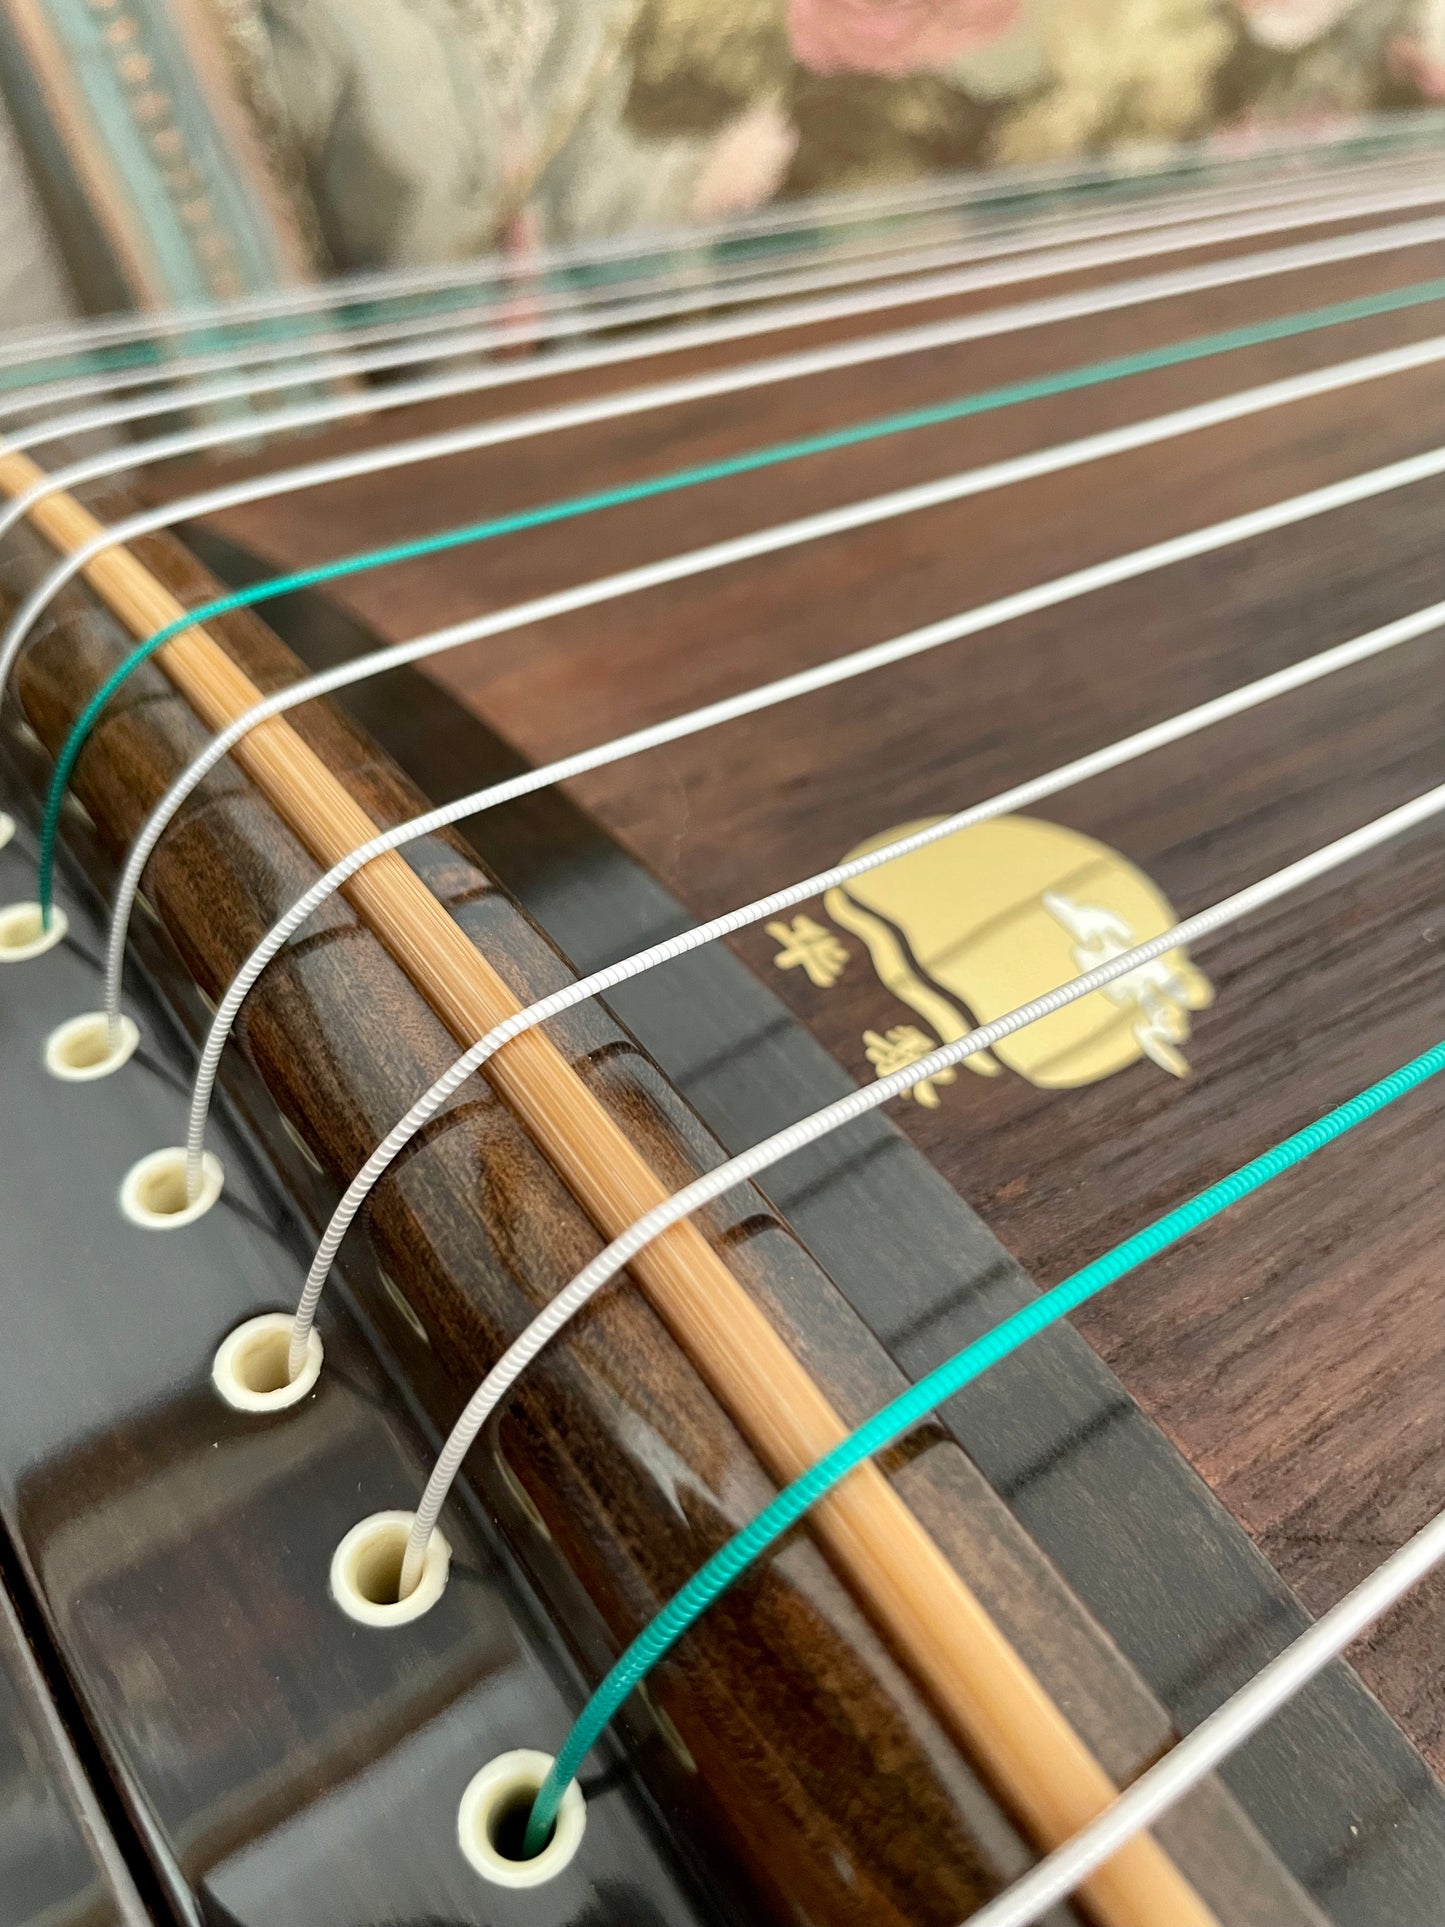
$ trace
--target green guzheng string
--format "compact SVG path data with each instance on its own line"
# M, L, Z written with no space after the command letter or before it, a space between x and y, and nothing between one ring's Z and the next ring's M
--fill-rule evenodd
M344 336L380 322L396 323L437 314L470 314L483 299L507 300L538 286L530 273L520 287L516 276L485 276L464 286L388 293L380 290L357 292L340 283L345 305L291 316L259 316L245 323L200 317L170 338L236 354L315 336ZM1129 201L1141 190L1172 186L1180 176L1193 185L1208 185L1216 170L1192 159L1165 165L1142 180L1130 171L1009 191L987 190L964 202L974 215L1000 209L1012 216L1038 208L1107 204L1116 194ZM123 373L140 368L153 370L158 381L167 374L167 355L152 342L145 340L20 363L0 373L0 400L34 386L82 374ZM799 249L822 242L827 230L805 217L772 230L720 237L706 248L714 266L786 264ZM543 276L543 286L604 296L625 294L637 263L656 260L660 250L641 244L602 260L576 259ZM1382 157L1411 155L1414 142L1374 134L1341 142L1340 152ZM860 208L849 226L860 239L896 218L887 211ZM695 237L681 236L677 247L690 263ZM944 203L925 212L947 218L950 208Z
M78 716L58 756L46 802L39 847L37 891L44 927L48 928L53 900L55 846L63 797L84 744L107 704L140 665L176 635L234 610L375 569L428 557L516 532L561 523L607 509L652 500L701 485L1035 401L1428 304L1445 296L1445 279L1434 279L1371 297L1331 305L992 388L924 408L905 411L551 503L274 577L202 604L138 644L97 690Z
M523 1843L526 1858L539 1853L551 1837L560 1801L595 1742L632 1692L710 1605L851 1471L902 1436L942 1403L1115 1282L1210 1222L1226 1210L1445 1070L1445 1040L1131 1236L998 1324L898 1396L783 1491L751 1523L720 1548L629 1645L589 1699L536 1796Z

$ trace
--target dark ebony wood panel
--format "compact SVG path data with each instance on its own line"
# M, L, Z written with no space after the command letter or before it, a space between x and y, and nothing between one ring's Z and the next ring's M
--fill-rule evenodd
M1080 1339L1066 1329L1053 1333L948 1408L944 1419L1184 1727L1196 1722L1305 1623L1298 1604L1215 1498ZM1286 1860L1301 1874L1340 1927L1434 1919L1445 1876L1445 1800L1428 1772L1350 1672L1338 1667L1314 1694L1273 1724L1225 1775ZM916 1376L1022 1302L1034 1289L1026 1274L888 1120L881 1117L771 1173L768 1192L901 1364ZM724 952L712 950L614 993L609 1002L729 1149L737 1149L845 1090L850 1082L755 973ZM657 939L685 920L676 900L563 796L544 792L468 826L488 865L584 971ZM522 766L517 756L414 671L353 691L348 705L412 772L446 794L503 777ZM367 637L312 593L273 605L276 626L317 667L358 652ZM198 548L228 581L253 580L260 566L223 540L197 534ZM890 1234L899 1220L912 1228L901 1245Z
M1445 485L1427 484L1087 600L588 779L577 795L695 913L706 914L833 860L865 836L957 805L1442 595L1438 535ZM1445 1095L1432 1090L1084 1313L1082 1326L1312 1609L1320 1609L1445 1501L1445 1313L1435 1282L1445 1209L1432 1178ZM1433 445L1445 435L1445 378L1436 367L601 609L436 660L433 671L535 761L1109 555ZM1445 1003L1439 960L1438 833L1427 832L1212 945L1202 960L1219 994L1195 1025L1191 1080L1177 1083L1150 1064L1069 1093L960 1074L935 1110L904 1103L898 1121L1035 1277L1058 1277L1131 1227L1438 1039ZM1390 286L1439 271L1440 250L1427 249L1156 306L456 461L396 484L357 484L235 513L225 526L287 563L958 391ZM1426 641L1053 802L1042 814L1095 836L1144 867L1180 909L1195 908L1441 779L1439 644ZM338 592L392 636L748 527L1431 333L1441 316L1432 306L908 437L350 582ZM1389 1621L1362 1656L1366 1676L1438 1769L1445 1763L1438 1584ZM776 946L759 931L737 947L853 1075L870 1076L862 1034L918 1019L878 984L856 940L841 984L824 991L772 966Z
M150 1920L85 1772L9 1594L0 1585L0 1927L146 1927Z
M76 868L67 875L71 935L38 972L0 971L0 1046L6 1109L0 1131L0 1307L0 1517L48 1640L63 1660L91 1745L167 1903L160 1918L205 1927L718 1927L719 1901L685 1876L634 1775L605 1749L587 1772L587 1860L510 1911L490 1896L455 1847L456 1805L471 1775L498 1752L561 1732L577 1695L576 1675L489 1519L465 1488L448 1516L453 1576L439 1607L413 1625L380 1636L341 1617L328 1592L327 1571L336 1540L362 1515L415 1502L436 1440L378 1361L386 1346L340 1280L323 1317L328 1368L314 1398L290 1420L254 1422L220 1404L208 1381L216 1342L246 1315L284 1305L304 1264L318 1175L253 1081L232 1078L212 1136L228 1179L217 1209L185 1231L146 1234L118 1217L115 1188L139 1151L176 1139L201 1003L150 919L142 919L127 999L145 1034L131 1077L62 1085L43 1071L39 1044L53 1024L96 1002L99 907ZM20 896L33 872L34 845L24 831L0 856L0 901ZM358 1250L346 1274L386 1301L373 1264ZM264 1112L265 1151L243 1119Z

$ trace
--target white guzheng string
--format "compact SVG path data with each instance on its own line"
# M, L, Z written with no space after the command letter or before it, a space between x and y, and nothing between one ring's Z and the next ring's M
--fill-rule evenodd
M1219 213L1237 222L1253 210L1295 210L1298 220L1275 220L1252 228L1255 233L1398 212L1442 198L1437 177L1393 174L1369 179L1375 193L1344 198L1340 189L1288 185L1246 195L1203 195L1183 205L1029 225L996 238L988 234L859 269L835 265L782 275L771 265L771 276L741 286L722 273L704 285L645 300L610 290L606 305L578 303L574 312L468 328L466 313L435 314L348 328L343 351L322 357L321 349L335 349L335 334L320 343L277 341L209 355L172 356L162 368L132 368L42 383L9 399L0 390L0 417L100 395L112 397L101 409L66 418L68 434L105 428L179 409L254 397L303 382L314 382L506 347L525 341L532 349L577 335L671 320L699 306L745 306L878 281L1062 247L1153 229L1164 240L1164 231ZM221 371L228 379L194 388L178 398L172 384ZM120 404L115 395L164 381L163 393ZM59 423L47 422L43 436L57 436ZM249 363L251 373L237 380L234 370ZM361 356L368 347L383 347L383 354ZM866 313L880 303L855 303Z
M344 1238L385 1171L455 1092L499 1050L527 1031L640 975L839 887L868 872L982 822L1029 807L1053 795L1178 742L1209 727L1424 636L1445 624L1445 602L1438 603L1178 714L1001 792L913 833L668 938L544 997L496 1026L458 1057L375 1147L347 1187L320 1239L301 1295L288 1352L287 1378L293 1381L302 1368L320 1297Z
M77 376L44 376L0 389L0 421L60 404L160 385L166 394L141 398L150 406L171 398L175 408L207 399L198 389L175 399L174 386L209 375L251 370L237 385L242 394L260 393L266 368L280 369L275 386L322 378L320 357L345 343L344 372L355 372L351 358L359 348L414 343L439 332L455 338L434 347L434 353L458 353L458 332L504 313L504 301L480 294L472 303L370 323L349 322L324 334L290 335L278 340L262 336L217 350L168 355L163 363L104 369ZM662 319L703 305L739 305L792 291L803 292L877 278L865 262L852 274L835 272L839 255L829 252L824 269L801 271L778 258L711 269L705 278L679 265L667 276L631 277L600 290L562 290L539 306L529 299L525 329L514 319L497 340L536 347L581 330L612 330L631 321ZM1326 190L1289 184L1261 197L1200 195L1182 209L1161 210L1152 217L1129 211L1099 220L1072 215L1052 224L1031 223L1025 231L1010 227L1004 240L995 242L993 226L954 236L953 263L1045 244L1054 238L1075 242L1128 227L1188 221L1210 211L1240 212L1253 205L1315 200ZM877 275L904 275L916 261L916 235L913 253L896 250L890 267ZM1358 177L1374 185L1412 177L1391 172ZM660 306L641 299L650 292L662 295L675 286L676 294ZM561 311L580 310L580 318Z
M175 811L207 772L255 726L306 701L444 650L758 556L1175 438L1284 404L1445 359L1445 338L1245 391L1139 423L847 506L596 580L371 653L278 691L234 721L182 772L153 811L127 861L112 919L107 968L107 1009L114 1031L126 928L144 865ZM218 1061L231 1020L251 982L299 924L372 856L523 794L877 669L1075 597L1445 472L1445 448L1438 448L1097 564L600 745L468 796L391 830L333 868L280 922L246 962L219 1008L205 1049ZM192 1188L200 1176L198 1152L189 1162Z
M333 324L338 314L357 306L414 300L485 288L503 301L531 295L538 275L648 260L677 251L696 269L699 251L796 232L800 251L816 245L816 230L848 221L905 222L932 214L965 216L971 208L1003 206L1039 192L1035 182L994 182L980 192L977 176L912 186L877 196L831 197L791 203L753 215L661 231L634 231L607 238L550 247L534 255L488 254L469 262L364 273L182 308L98 317L59 329L48 326L10 331L0 342L0 369L45 359L223 328L295 318ZM1408 150L1359 160L1353 168L1323 170L1319 185L1428 160L1425 154ZM1055 177L1070 188L1097 183L1148 191L1168 175L1145 174L1134 181L1099 171L1074 176L1055 169ZM1191 199L1188 189L1173 198Z
M251 726L296 704L417 659L537 621L811 541L1144 446L1286 404L1429 364L1445 355L1445 337L1346 362L1034 453L866 500L650 564L395 645L291 687L248 713L219 738L229 747ZM0 701L13 658L57 575L54 571L21 611L0 650ZM113 525L71 555L66 579L97 553L155 523L147 516ZM187 791L173 787L160 808L173 807ZM199 781L197 764L178 783Z
M1146 1830L1199 1785L1445 1559L1445 1513L1441 1512L1116 1798L1086 1829L1050 1854L1027 1875L969 1919L966 1927L1032 1927L1049 1907L1064 1899L1140 1832Z
M692 250L858 221L904 219L931 212L999 207L1055 186L1073 191L1094 186L1148 192L1180 173L1197 178L1201 154L1185 147L1175 159L1141 174L1127 174L1107 165L1083 169L1064 163L1021 169L983 181L975 174L952 175L935 182L790 202L745 215L665 230L641 231L553 246L537 257L493 254L468 263L386 270L139 315L108 316L59 329L50 325L13 331L0 342L0 369L47 356L146 342L219 326L317 315L324 323L340 307L438 294L497 281L526 284L539 273L640 259L673 249ZM1395 130L1381 123L1378 132L1389 135L1394 151L1340 165L1324 139L1318 143L1328 164L1317 177L1325 183L1359 172L1429 160L1428 150L1394 144ZM1260 143L1248 156L1204 156L1211 174L1255 171L1274 155L1292 162L1310 158L1307 142ZM1433 132L1440 118L1425 110L1418 119ZM1361 140L1347 140L1344 152L1370 141L1368 129Z
M682 271L598 291L562 290L542 314L497 321L498 303L349 327L321 338L262 341L211 353L169 357L165 363L44 381L0 393L0 420L71 401L162 385L164 391L41 424L46 439L109 427L178 410L450 357L523 345L532 349L573 336L672 319L701 307L737 307L843 287L861 287L934 270L1147 230L1160 232L1217 214L1239 218L1252 211L1298 208L1301 220L1270 224L1260 232L1407 210L1445 197L1436 176L1396 171L1367 177L1374 190L1366 199L1356 184L1352 202L1343 199L1343 188L1293 183L1245 193L1200 195L1184 204L1014 227L997 238L990 230L953 238L949 244L894 252L871 262L828 256L824 267L780 272L777 260L718 270L704 282L693 275L671 292ZM176 384L220 371L227 379L174 392Z
M1117 211L1101 218L1070 215L1053 222L972 231L923 248L916 236L879 251L876 261L831 252L821 267L801 268L775 258L721 266L704 281L682 269L636 277L600 290L567 288L548 293L543 313L528 312L527 321L477 333L476 323L496 319L504 304L480 295L472 306L348 326L325 337L256 341L224 353L170 358L164 365L99 372L85 379L84 393L103 392L249 364L255 369L294 359L303 364L274 378L282 385L317 379L326 371L318 356L343 341L348 353L337 365L354 372L354 349L422 342L423 358L518 342L540 345L572 333L665 319L716 303L732 305L867 283L1018 253L1041 253L1049 247L1180 224L1214 213L1239 215L1258 209L1299 205L1306 208L1343 190L1288 184L1251 195L1202 195L1185 207ZM73 382L44 382L9 393L29 407L77 392ZM1416 171L1368 177L1375 190L1393 183L1407 190L1427 178ZM241 393L261 392L263 376L256 374L237 385ZM457 338L427 345L423 338L437 332ZM17 404L0 391L0 413ZM193 392L185 398L194 405L205 397Z
M29 629L54 595L105 550L187 519L290 493L568 429L820 374L1160 298L1319 264L1318 260L1265 265L1246 261L1151 278L1154 288L1128 284L1055 298L1055 308L1031 318L1023 305L796 352L679 380L392 443L204 490L122 519L56 564L17 611L0 642L0 696ZM128 470L271 432L365 416L557 373L639 359L706 343L731 342L799 323L780 307L766 313L689 326L658 337L640 336L514 367L493 365L456 371L358 396L335 397L237 421L214 423L86 457L48 474L0 508L0 536L49 495ZM809 321L871 313L921 300L919 281L885 296L845 296L814 304ZM939 294L1000 285L1023 264L1009 268L968 268L948 277ZM1321 259L1328 260L1373 253L1409 240L1343 237ZM1164 247L1137 237L1108 245L1113 261L1167 252L1180 242L1176 232ZM1067 256L1057 255L1018 278L1066 272ZM1100 250L1084 249L1073 265L1101 266ZM1239 239L1243 224L1233 223L1218 240Z
M1109 237L1150 229L1162 237L1149 254L1168 252L1161 228L1187 221L1184 213L1158 213L1070 226L1055 244L1037 229L996 242L980 239L867 269L840 267L778 276L737 291L722 282L661 298L585 308L537 323L495 322L464 328L457 316L426 317L401 330L385 327L356 330L339 352L320 357L294 343L274 344L250 353L196 357L185 369L176 361L164 371L173 380L189 372L227 371L226 379L194 385L179 396L171 385L162 391L30 423L6 439L18 451L202 406L255 398L294 386L354 377L523 345L534 351L545 342L668 320L700 306L761 304L838 285L865 290L868 282L934 270L1020 255L1042 258L1047 244L1076 247L1095 236ZM1437 181L1321 207L1316 196L1302 204L1285 190L1261 198L1261 205L1291 208L1295 218L1257 221L1241 231L1244 208L1222 204L1233 221L1227 240L1339 220L1401 212L1445 199L1445 188ZM56 384L23 401L27 408L97 393L111 395L161 379L152 369ZM598 363L582 356L556 367L539 354L533 363L513 363L455 392L476 392ZM932 278L919 295L902 283L846 298L844 311L861 315L940 296ZM298 425L277 415L250 421L253 438ZM197 430L185 452L198 452L238 437ZM349 411L323 419L340 419L375 412L375 392L350 399ZM812 313L791 309L772 327L810 325ZM143 443L130 445L131 469L156 458ZM999 273L992 286L1049 271L1043 266L1033 272ZM250 373L235 375L237 361L255 363ZM16 411L0 397L0 417ZM637 346L611 359L637 358ZM1414 245L1410 233L1401 233L1399 246ZM269 365L299 359L299 368ZM824 319L838 318L837 301Z
M492 1367L454 1426L434 1466L410 1532L398 1588L398 1597L407 1598L420 1577L427 1546L453 1481L483 1426L534 1357L651 1242L731 1189L1012 1034L1174 951L1193 945L1435 817L1445 808L1444 784L1425 793L1124 952L868 1086L857 1089L724 1162L649 1211L614 1239L537 1315Z

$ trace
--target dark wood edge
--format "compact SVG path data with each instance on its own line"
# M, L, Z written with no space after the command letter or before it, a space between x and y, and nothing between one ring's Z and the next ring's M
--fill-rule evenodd
M1068 1327L1048 1334L949 1406L941 1417L1184 1730L1197 1722L1308 1623L1304 1609L1238 1524L1080 1336ZM1437 1927L1445 1877L1445 1790L1351 1668L1338 1664L1221 1774L1284 1862L1340 1927ZM1033 1296L1038 1288L958 1194L884 1117L877 1115L769 1174L767 1194L901 1366L915 1378ZM850 1088L848 1076L738 957L716 946L613 993L606 1002L728 1149L736 1151ZM667 889L561 794L549 790L463 826L485 864L583 973L686 925L689 917ZM425 675L410 669L343 693L342 703L418 783L444 797L525 767L519 755ZM268 621L316 669L374 645L368 630L309 591L268 604ZM201 560L238 585L269 572L246 552L203 528L184 531ZM908 1227L878 1265L878 1225Z

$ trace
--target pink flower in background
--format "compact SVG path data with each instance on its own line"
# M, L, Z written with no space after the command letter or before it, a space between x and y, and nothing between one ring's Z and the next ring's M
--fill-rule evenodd
M1357 130L1359 116L1316 104L1282 120L1279 116L1256 111L1224 126L1209 139L1210 152L1221 156L1244 157L1256 154L1265 149L1277 150L1283 127L1293 136L1312 141L1338 140Z
M821 74L857 72L896 77L937 67L963 52L996 39L1016 23L1022 0L788 0L787 24L792 53L801 64Z
M1292 49L1304 46L1328 33L1358 4L1358 0L1237 0L1254 40L1277 49Z
M769 201L782 183L799 141L798 131L779 104L764 102L754 105L724 128L710 148L692 195L691 212L700 218L719 218L748 211Z
M516 337L505 342L503 351L535 347L534 331L539 327L545 308L539 289L540 279L532 280L523 272L512 278L507 292L497 304L492 317ZM534 208L523 206L506 224L499 237L499 251L521 270L542 253L543 239L540 220Z
M1390 46L1390 61L1392 69L1398 77L1415 86L1425 99L1445 101L1445 0L1425 0L1418 10L1411 32L1396 39Z
M1390 51L1391 68L1396 74L1416 86L1422 96L1431 100L1445 100L1445 57L1436 56L1418 42L1402 39L1393 44Z

